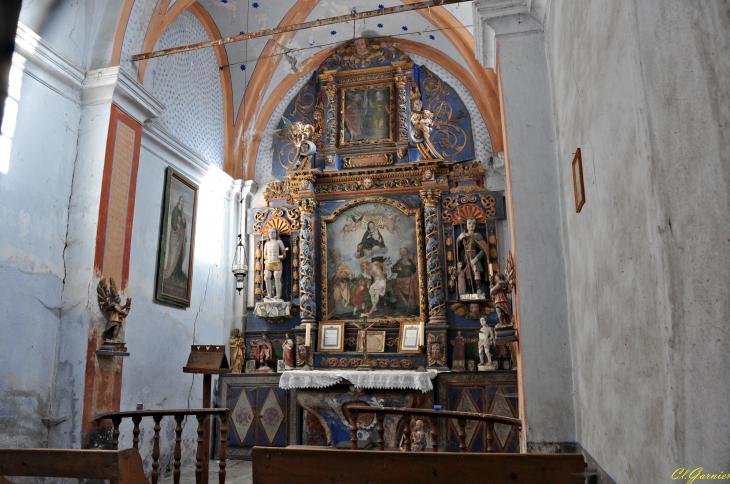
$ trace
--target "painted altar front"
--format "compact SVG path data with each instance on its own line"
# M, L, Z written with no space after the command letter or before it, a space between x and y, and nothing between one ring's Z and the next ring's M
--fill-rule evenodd
M372 39L358 39L338 50L323 63L285 109L273 145L272 173L277 180L264 186L262 203L249 210L247 228L254 261L249 276L254 298L243 333L246 360L242 374L225 376L221 388L223 402L232 409L231 455L244 454L251 445L349 445L348 404L429 408L440 403L444 409L493 412L517 418L516 374L510 348L517 344L509 295L513 282L499 240L506 223L504 193L485 187L485 160L475 160L475 141L468 108L454 88L391 44ZM345 379L335 386L291 389L279 376L286 366L319 372L352 371L369 367L377 371L414 372L421 366L435 372L454 371L455 379L440 373L429 392L393 387L363 389ZM502 451L518 449L518 434L506 434L494 445ZM484 431L470 429L470 449L484 449ZM400 419L393 417L390 446L397 446ZM359 422L364 446L370 438L368 421Z

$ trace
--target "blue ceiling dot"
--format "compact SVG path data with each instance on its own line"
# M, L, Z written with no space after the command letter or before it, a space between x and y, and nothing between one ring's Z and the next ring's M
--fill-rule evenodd
M402 30L404 31L408 31L408 27L406 26L402 26Z
M350 14L357 14L357 10L354 8L352 8L350 12Z
M228 0L221 0L221 3L228 3Z
M383 28L384 25L382 23L378 23L377 26L379 28Z
M337 34L336 30L333 30L329 33L334 36L335 35Z
M241 70L244 71L246 70L246 68L245 64L241 64L240 67Z
M429 34L429 38L432 40L435 40L435 36L431 34L430 36Z
M260 5L256 2L253 2L252 5L253 8L258 8L259 6Z
M378 9L383 9L386 7L382 4L379 4L378 7Z
M240 31L240 34L238 35L244 35L245 33L245 31Z

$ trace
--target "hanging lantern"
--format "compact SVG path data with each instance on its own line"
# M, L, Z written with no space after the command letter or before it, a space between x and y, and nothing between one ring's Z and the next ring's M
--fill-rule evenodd
M248 270L245 259L245 251L242 242L242 237L240 233L238 236L238 242L232 265L231 270L236 280L236 288L239 294L240 294L244 287L244 280Z

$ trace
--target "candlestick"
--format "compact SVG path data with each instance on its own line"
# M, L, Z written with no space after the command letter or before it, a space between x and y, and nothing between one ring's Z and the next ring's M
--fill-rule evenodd
M305 344L305 346L311 346L311 323L306 323Z
M419 327L419 338L418 345L421 346L425 346L425 323L421 320Z

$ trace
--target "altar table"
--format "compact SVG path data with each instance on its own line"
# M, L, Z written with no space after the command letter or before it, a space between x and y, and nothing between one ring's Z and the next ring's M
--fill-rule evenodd
M280 376L279 387L286 390L293 389L315 389L333 386L345 380L349 381L357 389L405 389L418 390L425 394L433 389L432 381L438 374L437 370L432 369L425 372L416 372L412 370L382 370L364 371L342 370L315 370L311 371L297 370L286 371Z

